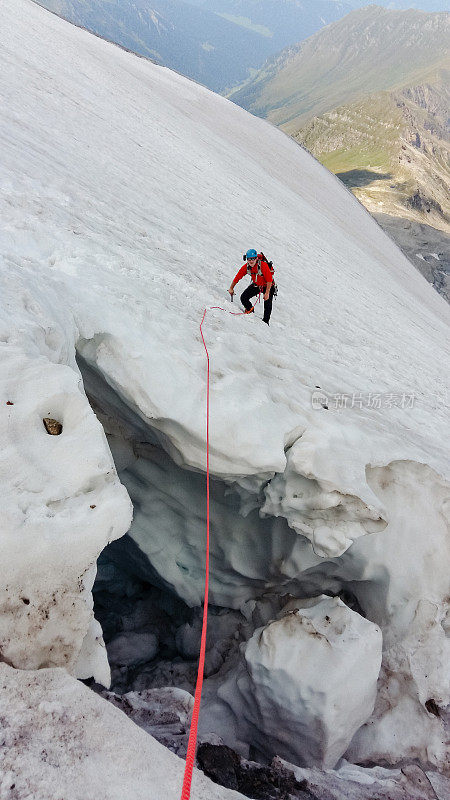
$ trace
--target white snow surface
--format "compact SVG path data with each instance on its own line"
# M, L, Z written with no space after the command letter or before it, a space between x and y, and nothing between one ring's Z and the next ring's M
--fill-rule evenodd
M449 569L448 497L448 305L413 267L341 183L285 134L204 88L73 27L27 0L3 0L0 33L0 214L2 395L1 440L2 542L0 640L1 657L20 669L64 665L74 674L108 683L108 666L90 595L98 552L130 527L130 498L119 481L104 434L87 401L75 359L75 348L96 370L188 476L205 469L206 360L198 327L205 308L218 305L236 312L225 294L245 248L255 245L274 260L279 291L269 328L257 318L209 310L204 327L211 363L211 471L241 492L242 516L226 514L218 545L218 571L212 579L212 601L239 609L268 583L276 588L297 580L303 570L316 569L316 582L343 578L354 586L368 619L382 628L385 651L374 715L351 742L355 760L412 757L439 765L445 757L441 721L424 709L430 697L442 708L449 702L448 645L444 632ZM188 505L189 481L172 485L170 475L150 464L161 503L139 510L136 540L166 583L193 606L200 601L203 583L203 491L196 485ZM262 507L271 525L245 525L247 509ZM61 436L49 437L41 420L48 415L63 423ZM140 459L133 475L143 494L150 468ZM120 445L125 466L137 459L131 447ZM164 524L153 534L145 524L152 514ZM194 506L200 526L188 519ZM284 544L294 530L297 544ZM322 400L311 402L317 386Z
M2 740L0 744L0 798L7 800L47 800L62 797L66 800L179 800L183 781L184 761L135 724L121 711L67 674L63 669L16 670L0 663L0 711L2 719ZM243 795L214 784L199 771L194 769L191 796L203 800L239 800Z

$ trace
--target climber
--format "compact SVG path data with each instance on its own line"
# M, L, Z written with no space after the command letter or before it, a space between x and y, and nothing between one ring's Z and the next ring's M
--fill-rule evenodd
M250 275L252 282L244 291L241 295L241 301L247 313L253 312L254 308L249 299L263 292L264 306L264 310L263 321L269 325L272 308L272 302L275 291L275 285L273 279L273 272L267 261L262 253L258 254L255 249L249 249L243 258L247 261L239 270L234 278L228 291L233 299L234 291L234 287L246 274Z

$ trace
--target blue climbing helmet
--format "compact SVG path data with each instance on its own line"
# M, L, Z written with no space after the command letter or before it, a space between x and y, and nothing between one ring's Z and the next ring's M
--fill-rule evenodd
M248 249L245 255L246 260L257 258L258 255L256 250L254 249Z

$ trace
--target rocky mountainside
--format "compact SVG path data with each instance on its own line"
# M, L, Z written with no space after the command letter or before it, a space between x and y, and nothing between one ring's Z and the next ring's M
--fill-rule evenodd
M448 122L448 110L450 106L450 72L441 72L431 77L430 83L408 87L398 92L385 92L370 96L362 101L340 107L312 120L294 136L299 141L346 184L371 212L406 217L450 233L450 209L448 205L450 190L450 128Z
M204 9L192 7L181 0L34 0L40 5L73 23L138 54L142 55L161 65L167 66L217 91L221 91L238 83L247 77L249 70L259 67L272 51L269 39L259 33L245 28Z
M441 72L436 75L433 83L407 88L399 92L386 92L371 96L363 101L338 108L311 121L294 136L300 142L343 181L374 216L383 228L442 296L450 302L450 131L448 123L450 100L448 73Z
M351 13L340 20L327 26L302 43L286 49L265 64L258 74L239 90L230 94L230 99L257 115L265 117L289 133L295 133L310 120L342 105L365 99L370 94L421 84L440 70L449 69L450 40L450 14L428 14L418 11L389 11L374 5Z
M374 213L374 217L383 229L396 243L407 257L436 290L443 297L450 303L450 236L442 231L423 223L413 221L409 218L380 213Z

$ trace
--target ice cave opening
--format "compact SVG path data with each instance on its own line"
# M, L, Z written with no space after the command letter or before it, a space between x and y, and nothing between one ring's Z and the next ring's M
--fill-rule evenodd
M268 491L276 494L279 475L266 486L237 476L211 479L211 551L210 596L206 662L199 733L205 742L214 736L246 758L268 764L275 755L301 767L333 768L342 756L361 763L398 763L408 754L424 763L442 763L442 720L430 712L430 697L443 708L434 675L440 674L443 630L435 606L420 600L420 582L413 580L397 557L402 542L411 540L411 519L417 519L415 539L424 560L433 543L421 535L420 516L404 517L405 501L425 507L424 496L433 498L427 507L438 507L445 488L430 468L406 460L368 468L365 475L375 495L389 502L390 524L374 535L363 536L345 552L335 557L317 555L309 538L290 527L285 516L277 516L264 504ZM99 369L96 355L97 341L79 341L77 359L87 397L105 433L120 478L133 501L133 522L127 534L108 545L98 559L98 573L93 589L95 615L102 628L112 675L112 702L132 703L131 715L142 714L145 703L158 704L163 718L176 704L175 728L165 742L183 756L197 671L204 585L206 508L205 473L190 467L157 427L140 412L126 390L118 389ZM322 514L339 523L342 509L339 503L334 519L326 507L329 497L314 478L300 476L307 500L305 513ZM411 668L409 646L415 653L425 619L432 623L429 636L436 669ZM391 708L407 706L410 717L421 722L426 733L419 739L410 725L406 745L403 725L390 713L392 697L402 679L405 691ZM391 728L403 730L396 751L384 746ZM362 507L352 502L344 513L357 519ZM442 530L437 517L433 524L438 538ZM397 595L406 598L399 613ZM432 737L434 749L430 757L427 741Z
M150 427L87 360L78 351L77 360L88 399L105 432L120 479L127 489L133 502L134 518L130 531L120 539L109 544L100 555L97 564L97 576L93 587L94 613L102 628L111 670L111 690L118 693L165 687L176 687L194 694L200 639L202 611L201 605L204 576L204 475L179 467L161 444L161 434ZM205 676L215 674L249 634L249 622L239 610L223 603L223 595L231 596L234 589L225 582L219 605L209 604L210 621ZM229 509L229 514L236 512L241 498L222 481L214 481L213 491ZM186 541L193 534L197 540L195 548ZM214 583L220 584L222 577L219 570ZM262 589L262 580L253 580L258 589ZM242 600L242 586L235 603ZM243 574L240 583L247 582Z
M119 476L129 493L134 507L134 517L129 533L107 546L98 559L97 577L93 589L95 618L101 623L111 669L111 690L118 694L174 686L194 694L201 629L204 572L205 524L205 475L175 463L159 431L151 427L81 353L87 351L80 342L77 359L88 399L106 434ZM259 626L265 625L297 597L314 598L323 595L340 598L346 606L365 617L354 587L339 576L332 559L326 561L314 555L309 541L290 528L285 519L259 515L264 498L246 491L241 486L213 478L211 482L212 508L211 587L205 673L205 693L207 701L214 702L222 678L238 663L240 645L248 641Z

